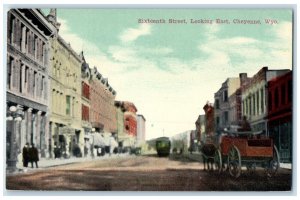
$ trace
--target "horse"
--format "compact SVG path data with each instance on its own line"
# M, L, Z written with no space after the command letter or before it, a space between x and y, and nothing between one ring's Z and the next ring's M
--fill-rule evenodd
M202 154L203 162L204 166L204 170L206 171L206 167L207 165L207 170L213 170L214 158L215 153L217 149L215 145L212 143L205 143L207 144L203 144L200 148L200 150Z

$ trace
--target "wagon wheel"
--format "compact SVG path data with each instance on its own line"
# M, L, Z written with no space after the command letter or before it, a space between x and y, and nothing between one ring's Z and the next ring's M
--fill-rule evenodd
M218 174L220 174L222 171L222 160L221 153L219 149L218 148L215 152L214 159L214 167Z
M228 153L228 167L230 175L236 178L238 178L240 176L241 172L241 158L240 153L236 146L232 146L229 152Z
M274 144L273 151L273 156L272 160L270 160L268 164L266 169L266 173L268 177L271 177L275 175L280 166L280 159L277 147Z

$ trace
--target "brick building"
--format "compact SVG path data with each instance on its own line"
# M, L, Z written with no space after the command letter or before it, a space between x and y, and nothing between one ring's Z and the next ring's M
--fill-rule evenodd
M116 133L117 129L117 115L115 106L115 102L116 92L108 83L108 79L103 77L99 72L95 66L91 71L90 94L90 119L92 126L96 131L100 131L110 133Z
M292 160L292 100L293 96L292 83L292 70L284 75L271 79L268 83L268 113L267 117L268 121L268 130L269 136L273 138L276 145L279 151L280 157L282 162L291 162Z
M137 114L136 116L137 109L133 103L126 101L122 103L124 103L125 112L124 113L124 124L126 133L131 136L136 137L137 135Z
M81 119L82 127L84 134L84 156L90 155L91 153L91 142L92 142L91 138L92 126L90 120L90 98L90 87L91 75L91 71L88 64L85 59L84 56L83 51L82 53L81 51L80 56L82 62L81 69L81 104L82 102L81 108L82 116L81 114Z
M47 155L49 147L48 117L49 111L48 105L49 103L49 61L50 57L49 53L49 40L56 31L55 27L49 23L43 13L38 9L12 9L7 12L7 52L6 97L7 101L6 110L7 115L6 128L6 137L7 161L8 167L15 167L18 162L22 161L20 152L26 142L30 143L34 143L43 158Z

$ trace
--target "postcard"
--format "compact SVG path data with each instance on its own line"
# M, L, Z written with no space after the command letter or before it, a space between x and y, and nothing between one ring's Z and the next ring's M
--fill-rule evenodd
M143 191L162 192L186 191L203 192L292 191L293 171L293 115L293 25L294 8L262 7L253 8L241 7L207 8L195 7L158 7L84 8L10 8L5 16L6 52L5 82L6 86L6 159L6 185L6 191Z

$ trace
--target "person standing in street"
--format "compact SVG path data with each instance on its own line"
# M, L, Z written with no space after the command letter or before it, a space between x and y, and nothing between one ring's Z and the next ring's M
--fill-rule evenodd
M29 157L29 143L26 143L22 150L23 165L24 167L28 167Z
M35 163L37 169L38 167L38 162L39 160L38 151L37 149L34 145L33 143L31 147L29 150L29 156L31 164L32 169L33 167L33 163Z

